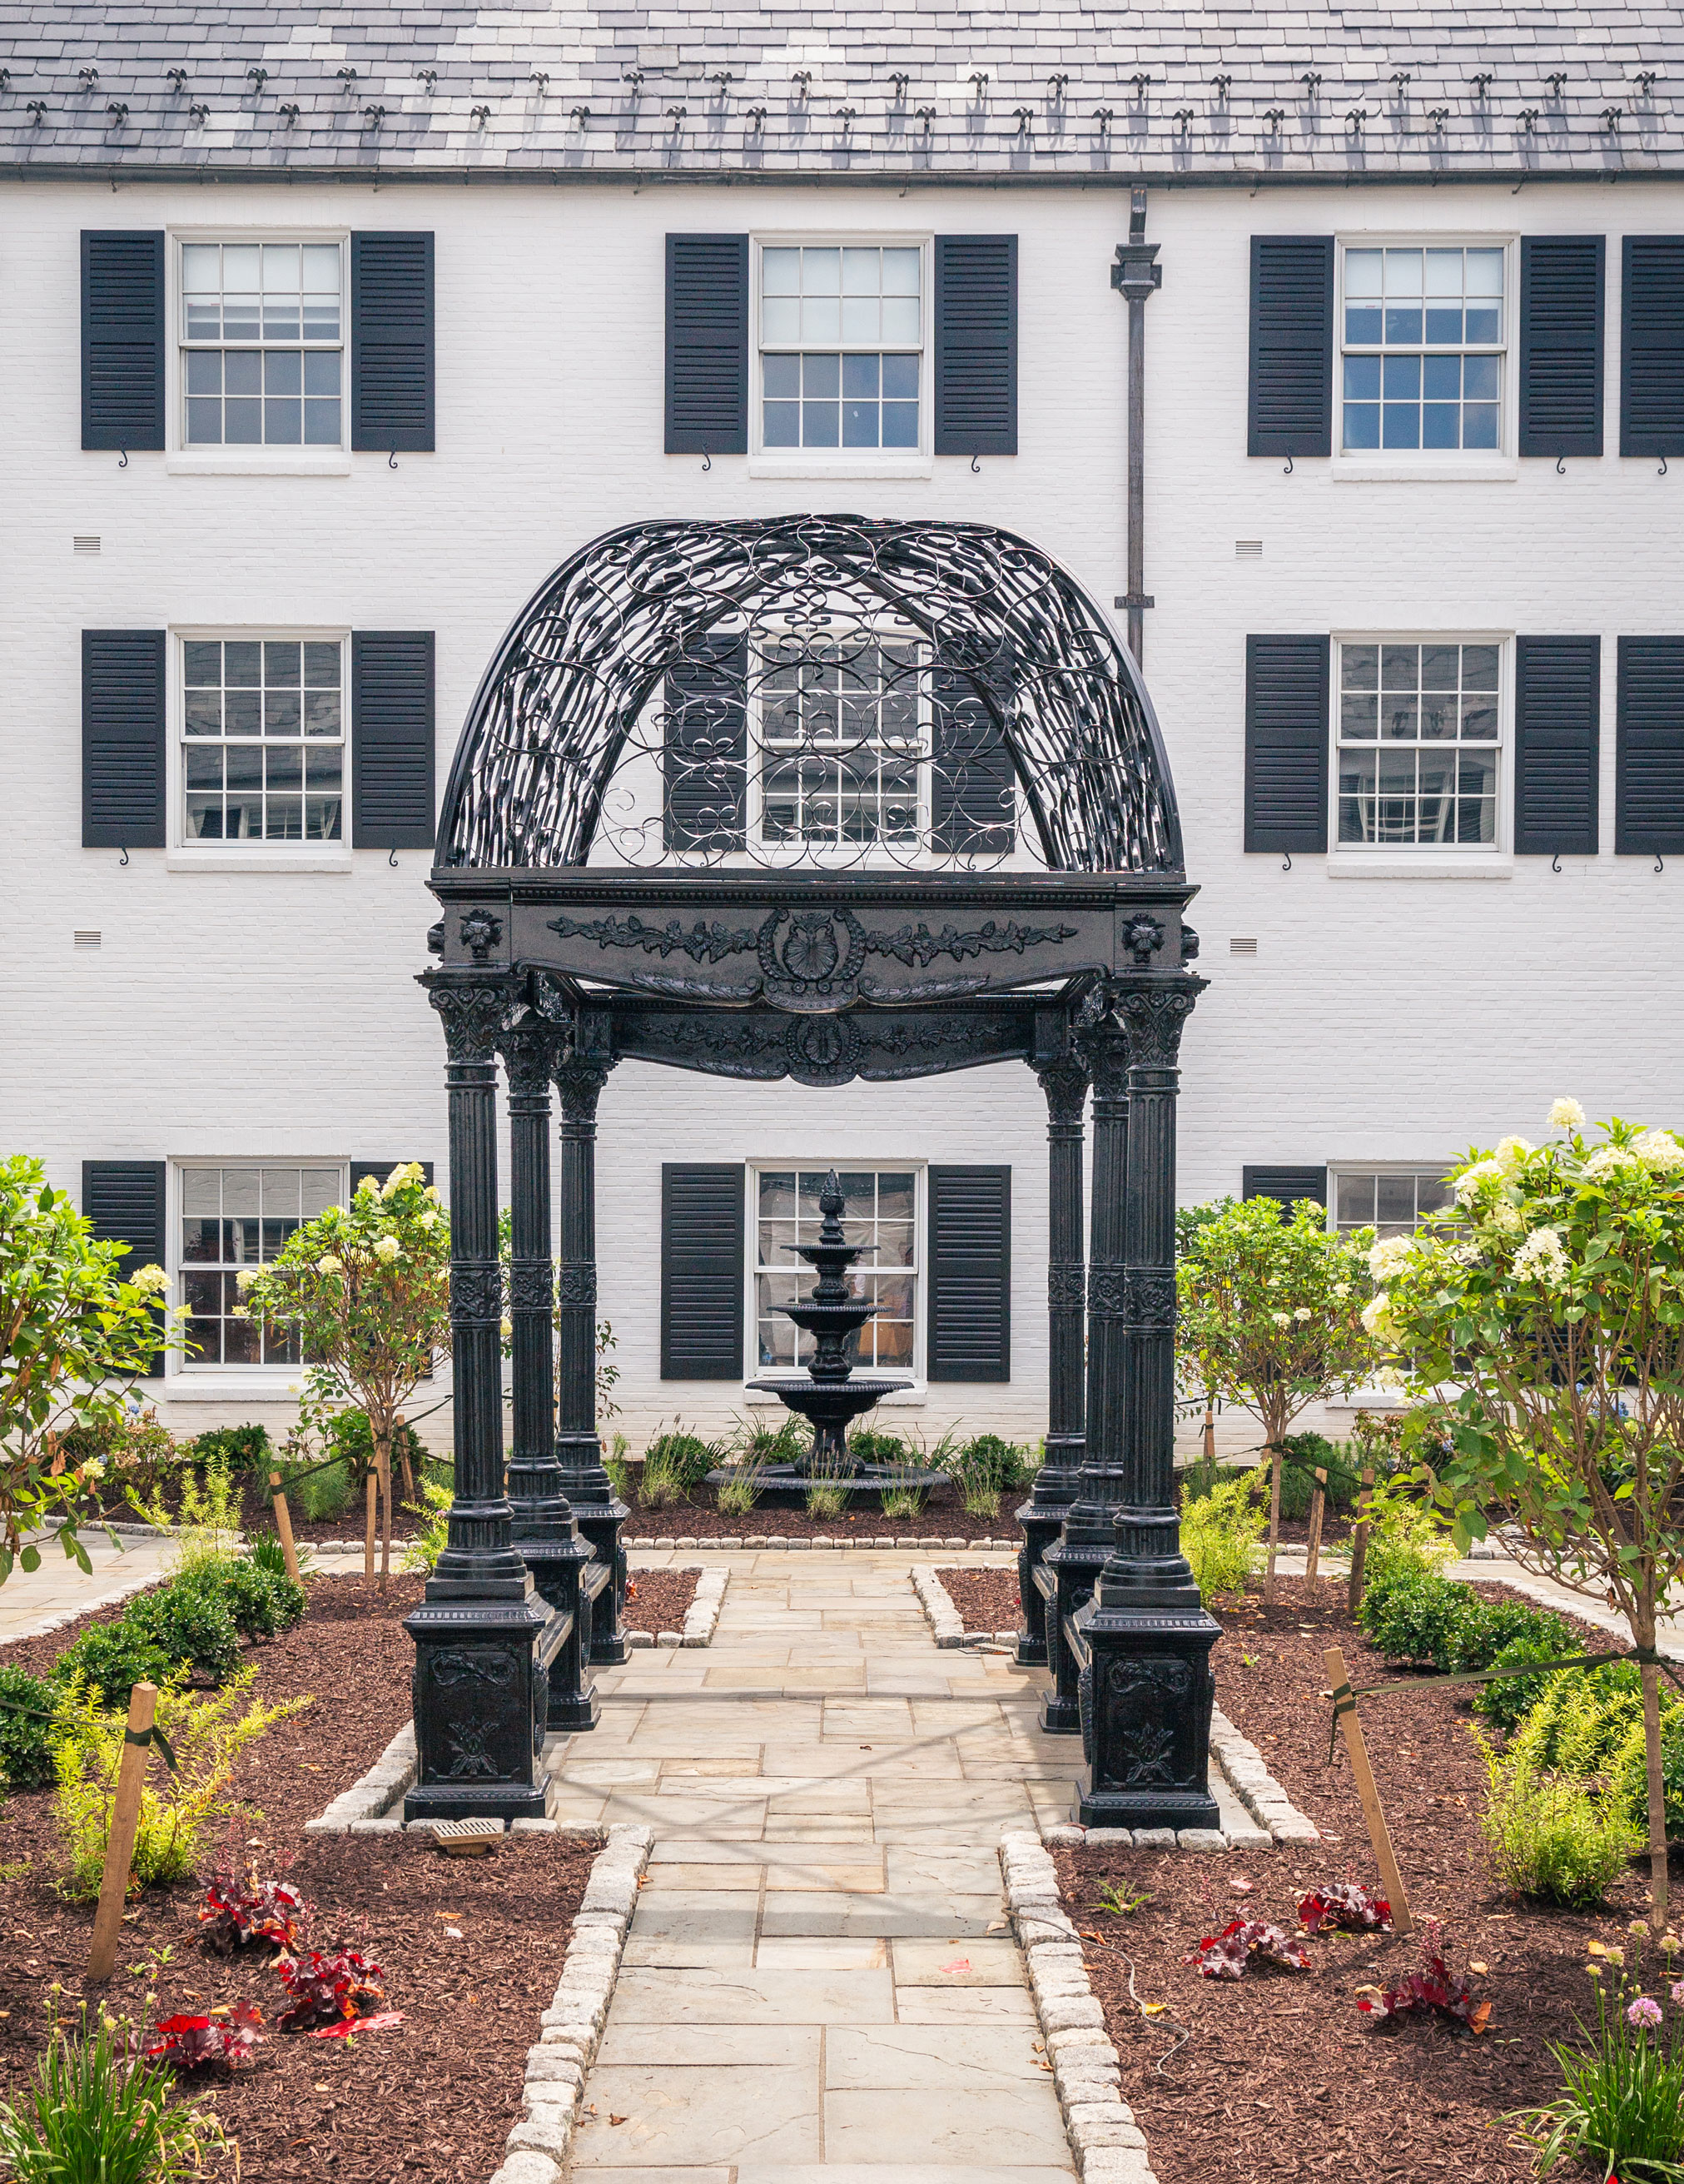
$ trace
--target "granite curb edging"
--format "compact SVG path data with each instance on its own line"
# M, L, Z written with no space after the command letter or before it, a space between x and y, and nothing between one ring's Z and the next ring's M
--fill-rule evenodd
M489 2184L559 2184L586 2075L606 2021L642 1878L653 1847L654 1830L649 1826L616 1825L609 1827L606 1843L593 1861L552 2002L540 2017L540 2038L527 2052L522 2101L524 2114L509 2134L507 2155Z
M413 1720L406 1724L390 1741L379 1761L353 1786L331 1801L320 1814L305 1823L305 1834L321 1835L397 1831L403 1824L391 1812L414 1780L417 1762L415 1732Z
M1017 1554L1020 1540L989 1539L969 1540L959 1537L870 1535L828 1537L773 1535L697 1538L689 1535L629 1536L622 1542L628 1551L711 1551L714 1552L825 1551L914 1551L947 1554L960 1552Z
M720 1567L703 1567L694 1597L685 1615L681 1630L654 1633L627 1628L625 1634L627 1647L642 1650L655 1646L692 1648L707 1646L712 1643L729 1580L729 1571Z
M1027 1830L1003 1831L998 1847L1009 1916L1024 1953L1031 1990L1066 2132L1083 2184L1159 2184L1148 2159L1147 2140L1120 2093L1120 2060L1104 2028L1103 2011L1093 1994L1076 1930L1063 1908L1054 1864L1037 1836ZM525 2180L509 2178L503 2184L525 2184Z
M939 1570L915 1568L909 1574L939 1647L948 1648L953 1646L1014 1652L1018 1634L1017 1630L965 1630L962 1618L942 1582Z

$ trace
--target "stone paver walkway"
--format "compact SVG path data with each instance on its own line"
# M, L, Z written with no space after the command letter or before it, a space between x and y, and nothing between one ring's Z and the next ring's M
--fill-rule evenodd
M115 1603L164 1575L173 1544L156 1538L124 1537L120 1548L112 1546L110 1535L92 1525L84 1527L80 1535L93 1569L91 1577L66 1556L56 1536L38 1540L42 1556L41 1567L31 1574L16 1566L0 1588L0 1645L29 1637L92 1610Z
M623 2184L1063 2184L1075 2175L1016 1942L1006 1923L997 1846L1003 1826L1033 1826L1042 1808L1064 1817L1074 1793L1071 1741L1040 1736L1034 1722L1042 1681L1001 1656L936 1650L908 1580L909 1557L853 1552L721 1556L733 1572L714 1643L708 1650L646 1652L602 1677L602 1724L555 1751L562 1821L651 1825L656 1841L570 2156L574 2177Z

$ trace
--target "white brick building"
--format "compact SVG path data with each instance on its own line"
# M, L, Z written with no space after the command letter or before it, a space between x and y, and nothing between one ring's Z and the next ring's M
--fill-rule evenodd
M921 11L904 26L836 12L820 31L752 33L669 10L647 29L609 16L290 5L237 31L161 0L103 26L63 0L17 30L0 95L0 338L11 401L3 588L8 686L6 1149L40 1152L56 1183L114 1192L105 1213L131 1236L147 1220L192 1295L256 1233L198 1225L334 1193L357 1162L444 1158L442 1044L414 973L425 967L427 848L402 808L429 703L440 784L476 683L503 629L559 563L631 521L805 510L987 522L1042 547L1125 625L1127 311L1109 281L1144 188L1162 292L1145 308L1144 667L1175 773L1209 986L1184 1042L1181 1195L1240 1192L1247 1167L1311 1171L1359 1218L1374 1176L1427 1178L1469 1141L1538 1127L1570 1090L1593 1115L1677 1120L1684 883L1684 205L1667 31L1631 6L1504 9L1476 53L1445 10L1438 27L1211 14L1198 42L1096 9L1076 29L1033 12ZM909 1393L898 1413L932 1436L952 1420L1031 1437L1045 1427L1045 1102L1021 1065L899 1088L680 1078L622 1064L601 1102L597 1251L628 1431L676 1418L720 1427L743 1406L742 1379L662 1380L663 1163L793 1173L832 1164L911 1179ZM931 1381L924 1177L932 1165L1009 1166L1009 1379ZM936 359L965 300L936 295L942 239L1015 237L1012 452L936 452ZM721 365L740 391L739 452L699 448L668 415L686 337L669 304L668 237L731 238L747 332ZM182 1430L246 1415L280 1418L285 1365L188 1361L158 1390ZM885 316L827 331L826 283L870 259ZM268 741L273 838L206 830L253 825L260 793L237 771ZM431 633L431 677L414 648L358 648L356 632ZM755 1371L753 1269L742 1268L744 1376ZM206 750L225 740L226 787L208 791Z

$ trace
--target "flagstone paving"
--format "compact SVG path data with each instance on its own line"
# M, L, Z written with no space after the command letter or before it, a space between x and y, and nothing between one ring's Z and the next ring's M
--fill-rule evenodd
M553 1751L563 1824L650 1825L655 1841L570 2156L574 2177L627 2184L1067 2184L1075 2172L1039 2036L1021 1953L1006 1923L997 1849L1002 1829L1068 1814L1075 1791L1071 1741L1042 1737L1035 1720L1042 1681L1003 1655L936 1650L908 1579L909 1556L853 1552L721 1556L733 1573L711 1647L642 1652L598 1679L604 1702L599 1728Z

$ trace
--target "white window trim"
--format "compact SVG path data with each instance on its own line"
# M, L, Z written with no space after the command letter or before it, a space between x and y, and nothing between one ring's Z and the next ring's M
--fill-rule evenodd
M1326 1225L1330 1234L1339 1234L1337 1217L1337 1182L1340 1174L1448 1173L1459 1156L1453 1155L1422 1160L1371 1159L1346 1158L1328 1161ZM1324 1408L1342 1411L1395 1411L1408 1407L1398 1390L1376 1386L1360 1386L1329 1399Z
M351 761L354 723L351 716L350 631L343 626L267 624L171 624L166 706L167 742L166 784L170 805L166 866L170 872L348 873L353 870ZM337 843L280 842L193 844L185 833L185 645L191 641L277 639L337 643L342 648L342 749L343 755L341 840Z
M1329 878L1511 878L1514 870L1512 841L1514 633L1512 631L1353 628L1330 632L1328 851L1325 862ZM1411 850L1405 846L1342 842L1339 838L1339 788L1341 653L1345 644L1493 644L1499 654L1498 800L1496 839L1492 844L1449 844Z
M1517 233L1467 231L1342 231L1336 234L1331 477L1350 482L1432 483L1503 483L1518 482L1519 238ZM1504 252L1503 383L1498 449L1492 451L1409 450L1366 450L1348 454L1342 449L1345 256L1348 248L1501 248Z
M349 229L335 224L319 227L222 224L171 226L166 251L166 308L170 337L166 344L166 474L206 476L349 476L353 465L349 441L352 399L351 368L352 359ZM341 254L342 340L342 442L339 448L295 447L191 448L186 443L181 359L185 343L181 250L186 243L296 242L337 243Z
M224 1363L198 1365L185 1355L179 1341L165 1349L163 1379L168 1384L170 1401L212 1401L233 1397L288 1401L301 1391L304 1364L230 1366ZM165 1172L166 1271L170 1278L169 1302L180 1303L184 1266L181 1255L182 1173L186 1168L248 1167L336 1168L341 1175L342 1203L348 1203L349 1156L272 1152L196 1153L168 1156Z
M914 1368L907 1382L877 1407L922 1403L927 1397L926 1335L929 1274L927 1161L885 1154L846 1154L828 1150L789 1156L757 1155L744 1160L745 1228L743 1318L745 1331L745 1400L750 1407L782 1408L779 1397L752 1390L751 1382L764 1377L792 1377L776 1367L761 1368L758 1363L758 1324L756 1277L759 1271L758 1190L759 1175L764 1169L909 1171L914 1176L914 1243L918 1256L914 1301ZM788 1256L791 1270L798 1270L803 1263L792 1253Z
M934 231L904 232L875 230L817 231L803 228L752 233L750 239L748 475L770 479L915 479L933 477L934 325ZM764 248L806 247L920 248L922 258L921 284L920 443L918 450L765 450L763 443L761 318L762 255Z

